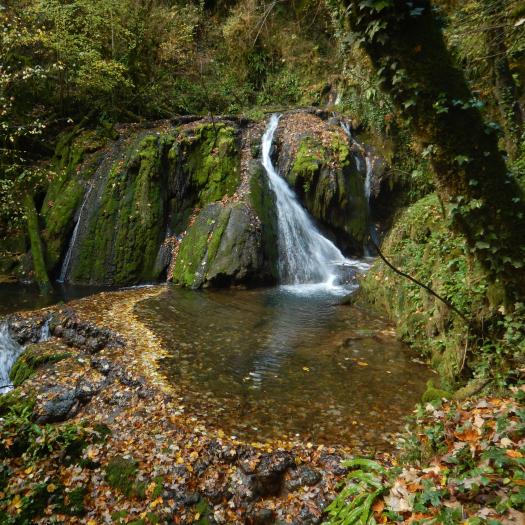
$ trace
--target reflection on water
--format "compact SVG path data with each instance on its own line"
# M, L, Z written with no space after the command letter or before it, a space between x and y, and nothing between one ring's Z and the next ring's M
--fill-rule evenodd
M408 349L396 340L390 327L382 320L360 309L339 305L338 297L321 289L288 287L246 291L229 290L196 292L170 287L161 295L141 302L136 307L136 314L162 339L171 354L160 363L163 371L180 393L188 412L195 413L209 423L243 439L259 440L283 437L299 437L319 443L335 443L366 448L384 447L389 441L389 434L400 430L403 418L411 412L430 374L427 368L413 361Z
M29 310L47 307L60 302L64 302L92 295L107 288L88 286L56 285L54 289L48 294L41 294L36 285L25 285L17 283L0 283L0 316L23 310Z

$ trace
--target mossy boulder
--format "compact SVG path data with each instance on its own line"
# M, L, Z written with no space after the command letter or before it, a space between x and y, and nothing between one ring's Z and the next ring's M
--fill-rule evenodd
M245 202L227 203L216 203L207 205L198 215L181 242L174 267L173 282L193 288L204 286L221 286L225 285L258 282L268 277L261 253L261 233L255 213Z
M168 184L170 192L170 230L176 234L182 233L186 228L190 217L196 207L201 208L207 204L218 201L224 197L233 195L239 185L240 177L240 149L237 129L224 123L218 122L214 124L206 123L181 130L169 152L168 158L170 171Z
M361 252L368 233L368 205L364 191L364 174L357 169L354 154L342 129L315 116L292 115L282 120L277 137L277 162L280 172L287 180L311 215L325 228L335 234L339 246L355 253ZM296 131L301 125L301 133Z
M9 376L14 386L17 387L30 377L42 366L46 364L58 362L70 356L69 352L56 352L55 350L44 345L35 344L28 346L24 352L18 357L11 370Z
M125 161L116 160L105 178L102 191L98 190L100 197L94 196L93 209L86 220L85 230L79 238L79 246L71 264L70 281L78 283L101 284L123 284L154 280L158 276L155 272L155 262L165 231L167 197L166 178L166 164L167 152L173 139L169 136L153 134L141 137L134 143Z

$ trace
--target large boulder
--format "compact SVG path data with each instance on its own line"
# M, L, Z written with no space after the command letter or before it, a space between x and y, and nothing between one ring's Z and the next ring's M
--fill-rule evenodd
M252 208L242 201L231 203L215 203L207 205L198 215L180 244L174 266L173 279L175 283L194 288L205 286L219 286L259 282L268 278L268 271L265 267L261 249L262 237L257 217Z

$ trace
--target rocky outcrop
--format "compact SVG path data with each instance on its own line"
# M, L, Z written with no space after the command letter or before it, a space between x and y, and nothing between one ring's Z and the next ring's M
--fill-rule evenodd
M77 127L60 139L52 164L54 173L39 211L44 264L50 276L75 284L116 286L170 279L175 283L190 287L266 284L277 281L278 246L275 202L260 160L260 145L266 122L249 122L231 118L191 118L152 123L147 128L130 125L117 127L114 136L104 131L83 131ZM352 146L337 122L326 120L327 115L302 112L287 113L282 118L276 139L275 162L322 229L344 249L356 255L361 252L368 219L363 190L363 173L356 168Z

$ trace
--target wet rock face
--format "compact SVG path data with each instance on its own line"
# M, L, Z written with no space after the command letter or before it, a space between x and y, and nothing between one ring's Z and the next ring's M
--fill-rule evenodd
M249 123L227 118L206 119L190 117L175 124L169 121L153 123L148 129L120 126L118 139L97 136L93 133L76 131L60 142L55 158L57 176L50 184L40 212L46 263L51 276L58 277L65 268L66 281L79 284L104 285L122 285L163 280L173 274L175 282L188 287L269 284L277 280L277 234L275 204L260 158L260 144L265 122ZM359 254L367 226L367 208L363 193L363 174L357 170L348 138L337 124L328 120L326 115L298 111L285 114L281 119L275 145L276 164L325 233L337 239L339 246ZM95 341L80 341L97 352Z
M198 216L180 245L174 269L173 282L193 288L204 286L223 286L265 280L266 270L261 252L261 232L257 217L251 208L242 201L229 204L216 203L206 206Z

